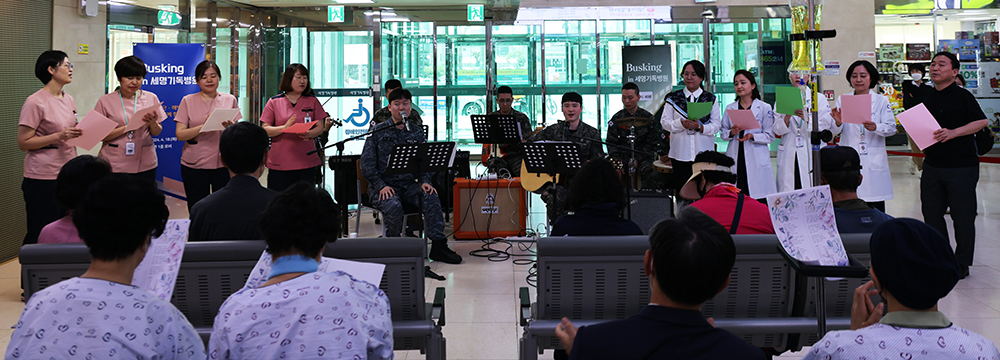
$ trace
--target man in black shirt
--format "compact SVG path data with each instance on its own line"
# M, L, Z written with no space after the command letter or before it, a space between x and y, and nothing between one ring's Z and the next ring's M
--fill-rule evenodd
M926 155L920 184L922 211L925 222L948 238L948 233L944 217L946 209L950 208L955 230L956 249L955 254L961 267L963 278L969 274L969 268L972 264L975 244L975 219L977 215L976 187L979 177L979 164L974 134L988 124L986 117L974 96L956 84L955 79L959 71L959 61L953 53L939 52L933 58L930 67L931 80L936 84L924 97L924 104L942 128L934 132L936 143L924 149Z

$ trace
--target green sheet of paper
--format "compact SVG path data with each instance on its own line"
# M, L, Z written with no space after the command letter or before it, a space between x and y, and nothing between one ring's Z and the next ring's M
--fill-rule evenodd
M776 86L776 112L780 114L794 115L796 110L803 109L804 106L800 89L793 86Z
M713 106L713 102L705 102L701 103L687 102L687 111L689 118L696 121L701 119L709 115L711 111Z

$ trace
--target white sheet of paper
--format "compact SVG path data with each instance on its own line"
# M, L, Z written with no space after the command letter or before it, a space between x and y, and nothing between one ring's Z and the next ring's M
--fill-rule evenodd
M157 122L160 123L166 119L166 115L162 108L162 102L154 105L137 111L130 117L124 131L126 132L136 130L140 128L145 124L142 120L147 114L156 112L157 116Z
M937 142L934 138L934 132L942 127L922 103L897 115L897 118L908 134L918 146L921 151Z
M225 109L217 108L212 112L202 128L199 132L220 131L224 130L223 122L228 121L234 121L236 117L239 113L239 109Z
M825 185L803 189L768 195L767 200L772 223L779 241L783 247L792 257L803 262L818 261L820 265L835 265L844 266L848 265L848 257L838 230L829 185Z
M173 219L168 220L163 234L159 237L153 238L146 255L133 274L132 284L152 294L165 301L170 301L174 290L189 230L190 219Z
M385 269L385 264L362 262L332 258L327 257L323 257L317 271L327 273L331 273L337 271L342 271L350 275L356 279L368 282L377 287L379 286ZM245 285L247 287L255 288L266 282L271 271L273 261L270 254L264 251L251 273Z

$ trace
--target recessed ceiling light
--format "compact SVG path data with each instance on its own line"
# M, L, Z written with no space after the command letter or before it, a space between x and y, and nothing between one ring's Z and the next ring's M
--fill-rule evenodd
M334 3L341 4L371 4L375 2L372 0L333 0Z

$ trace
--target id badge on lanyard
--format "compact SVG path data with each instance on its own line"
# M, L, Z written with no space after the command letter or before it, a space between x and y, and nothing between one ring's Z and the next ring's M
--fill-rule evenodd
M805 142L806 144L805 138L800 134L796 134L795 139L795 144L796 148L801 148L805 147Z
M309 108L301 110L306 113L305 117L304 118L304 123L308 123L312 122L312 115L313 109Z
M862 128L860 132L860 141L858 145L858 149L859 155L864 156L868 155L868 147L865 138L865 130L862 126Z

